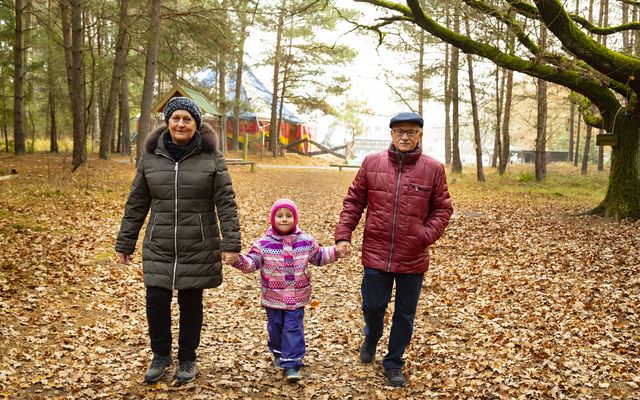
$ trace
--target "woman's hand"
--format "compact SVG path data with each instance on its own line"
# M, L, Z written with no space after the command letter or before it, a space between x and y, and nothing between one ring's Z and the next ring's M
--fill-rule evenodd
M233 266L239 262L239 254L234 252L222 252L221 255L223 263Z
M127 254L118 252L116 253L118 261L118 262L122 264L128 265L131 263L132 259L132 255L131 254Z

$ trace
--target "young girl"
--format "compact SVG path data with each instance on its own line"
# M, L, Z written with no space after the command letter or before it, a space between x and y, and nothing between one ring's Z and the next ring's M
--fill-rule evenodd
M283 369L287 382L296 382L303 378L298 370L304 365L302 361L306 351L303 326L304 306L310 303L311 293L310 271L308 267L308 262L320 266L336 261L338 257L335 246L320 247L311 235L298 228L298 214L296 204L288 199L278 199L272 207L270 214L271 226L263 237L256 241L247 255L229 256L224 261L246 273L260 269L262 293L261 303L267 313L268 346L273 355L276 368Z

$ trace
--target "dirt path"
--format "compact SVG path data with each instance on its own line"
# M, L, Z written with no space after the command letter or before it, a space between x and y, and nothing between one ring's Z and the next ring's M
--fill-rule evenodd
M512 197L504 199L469 196L464 187L451 186L457 212L444 239L432 248L432 268L425 280L412 344L406 353L409 386L398 390L386 386L379 362L385 351L379 348L375 365L362 365L357 358L362 326L359 304L360 265L357 256L313 271L314 305L306 310L305 324L308 349L302 384L289 386L272 367L267 349L264 311L259 306L258 276L227 268L223 286L205 292L205 323L199 355L199 377L194 383L181 387L172 387L170 376L151 387L140 383L150 355L147 343L143 285L138 264L128 267L115 264L112 250L131 176L130 167L115 163L97 163L95 174L68 182L51 180L42 164L30 174L0 186L0 193L7 202L0 207L0 268L0 397L13 399L76 398L140 399L293 398L307 399L512 398L633 398L640 387L640 267L636 256L640 243L639 224L613 223L593 218L569 218L561 215L576 205L557 200ZM266 229L268 208L276 197L292 197L299 205L301 226L324 244L330 244L343 197L355 171L265 169L256 174L240 169L232 171L240 208L244 249Z

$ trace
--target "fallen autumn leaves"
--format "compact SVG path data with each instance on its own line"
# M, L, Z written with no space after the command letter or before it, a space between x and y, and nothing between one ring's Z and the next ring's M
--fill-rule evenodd
M450 184L456 212L444 238L432 248L432 267L426 278L405 369L410 385L398 390L385 386L380 362L385 350L380 345L374 365L362 365L357 357L362 325L359 304L360 263L357 256L313 270L314 300L305 317L308 351L302 384L289 386L272 367L266 345L265 316L259 305L258 276L226 268L224 285L205 292L205 323L199 357L200 375L194 384L172 387L170 375L152 387L140 383L149 358L144 310L144 293L139 265L123 266L116 263L112 247L133 172L132 166L98 161L71 177L62 174L60 158L29 157L18 167L21 177L0 184L0 336L0 397L20 399L60 398L193 399L228 398L401 399L414 398L595 398L632 398L640 395L640 267L637 254L640 243L639 223L615 223L592 217L569 217L564 214L590 206L564 197L523 196L504 193L475 193L460 182ZM231 170L239 201L244 250L266 229L269 206L276 197L291 197L299 204L301 225L325 245L330 243L342 200L355 171L315 170L260 170L254 175L241 168ZM356 250L360 246L361 228L356 235Z

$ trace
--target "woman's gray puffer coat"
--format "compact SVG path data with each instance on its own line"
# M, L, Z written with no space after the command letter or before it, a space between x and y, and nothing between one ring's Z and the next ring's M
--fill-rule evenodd
M234 192L224 157L217 147L217 135L206 122L195 135L196 146L178 161L174 161L165 149L163 135L170 135L167 127L163 126L150 133L145 145L145 152L138 164L137 172L130 191L116 244L116 251L127 254L133 254L139 232L150 209L151 213L144 237L142 252L145 287L153 286L168 289L179 289L210 288L219 286L222 281L222 268L220 251L239 252L241 248L239 222ZM222 230L221 240L218 219Z

